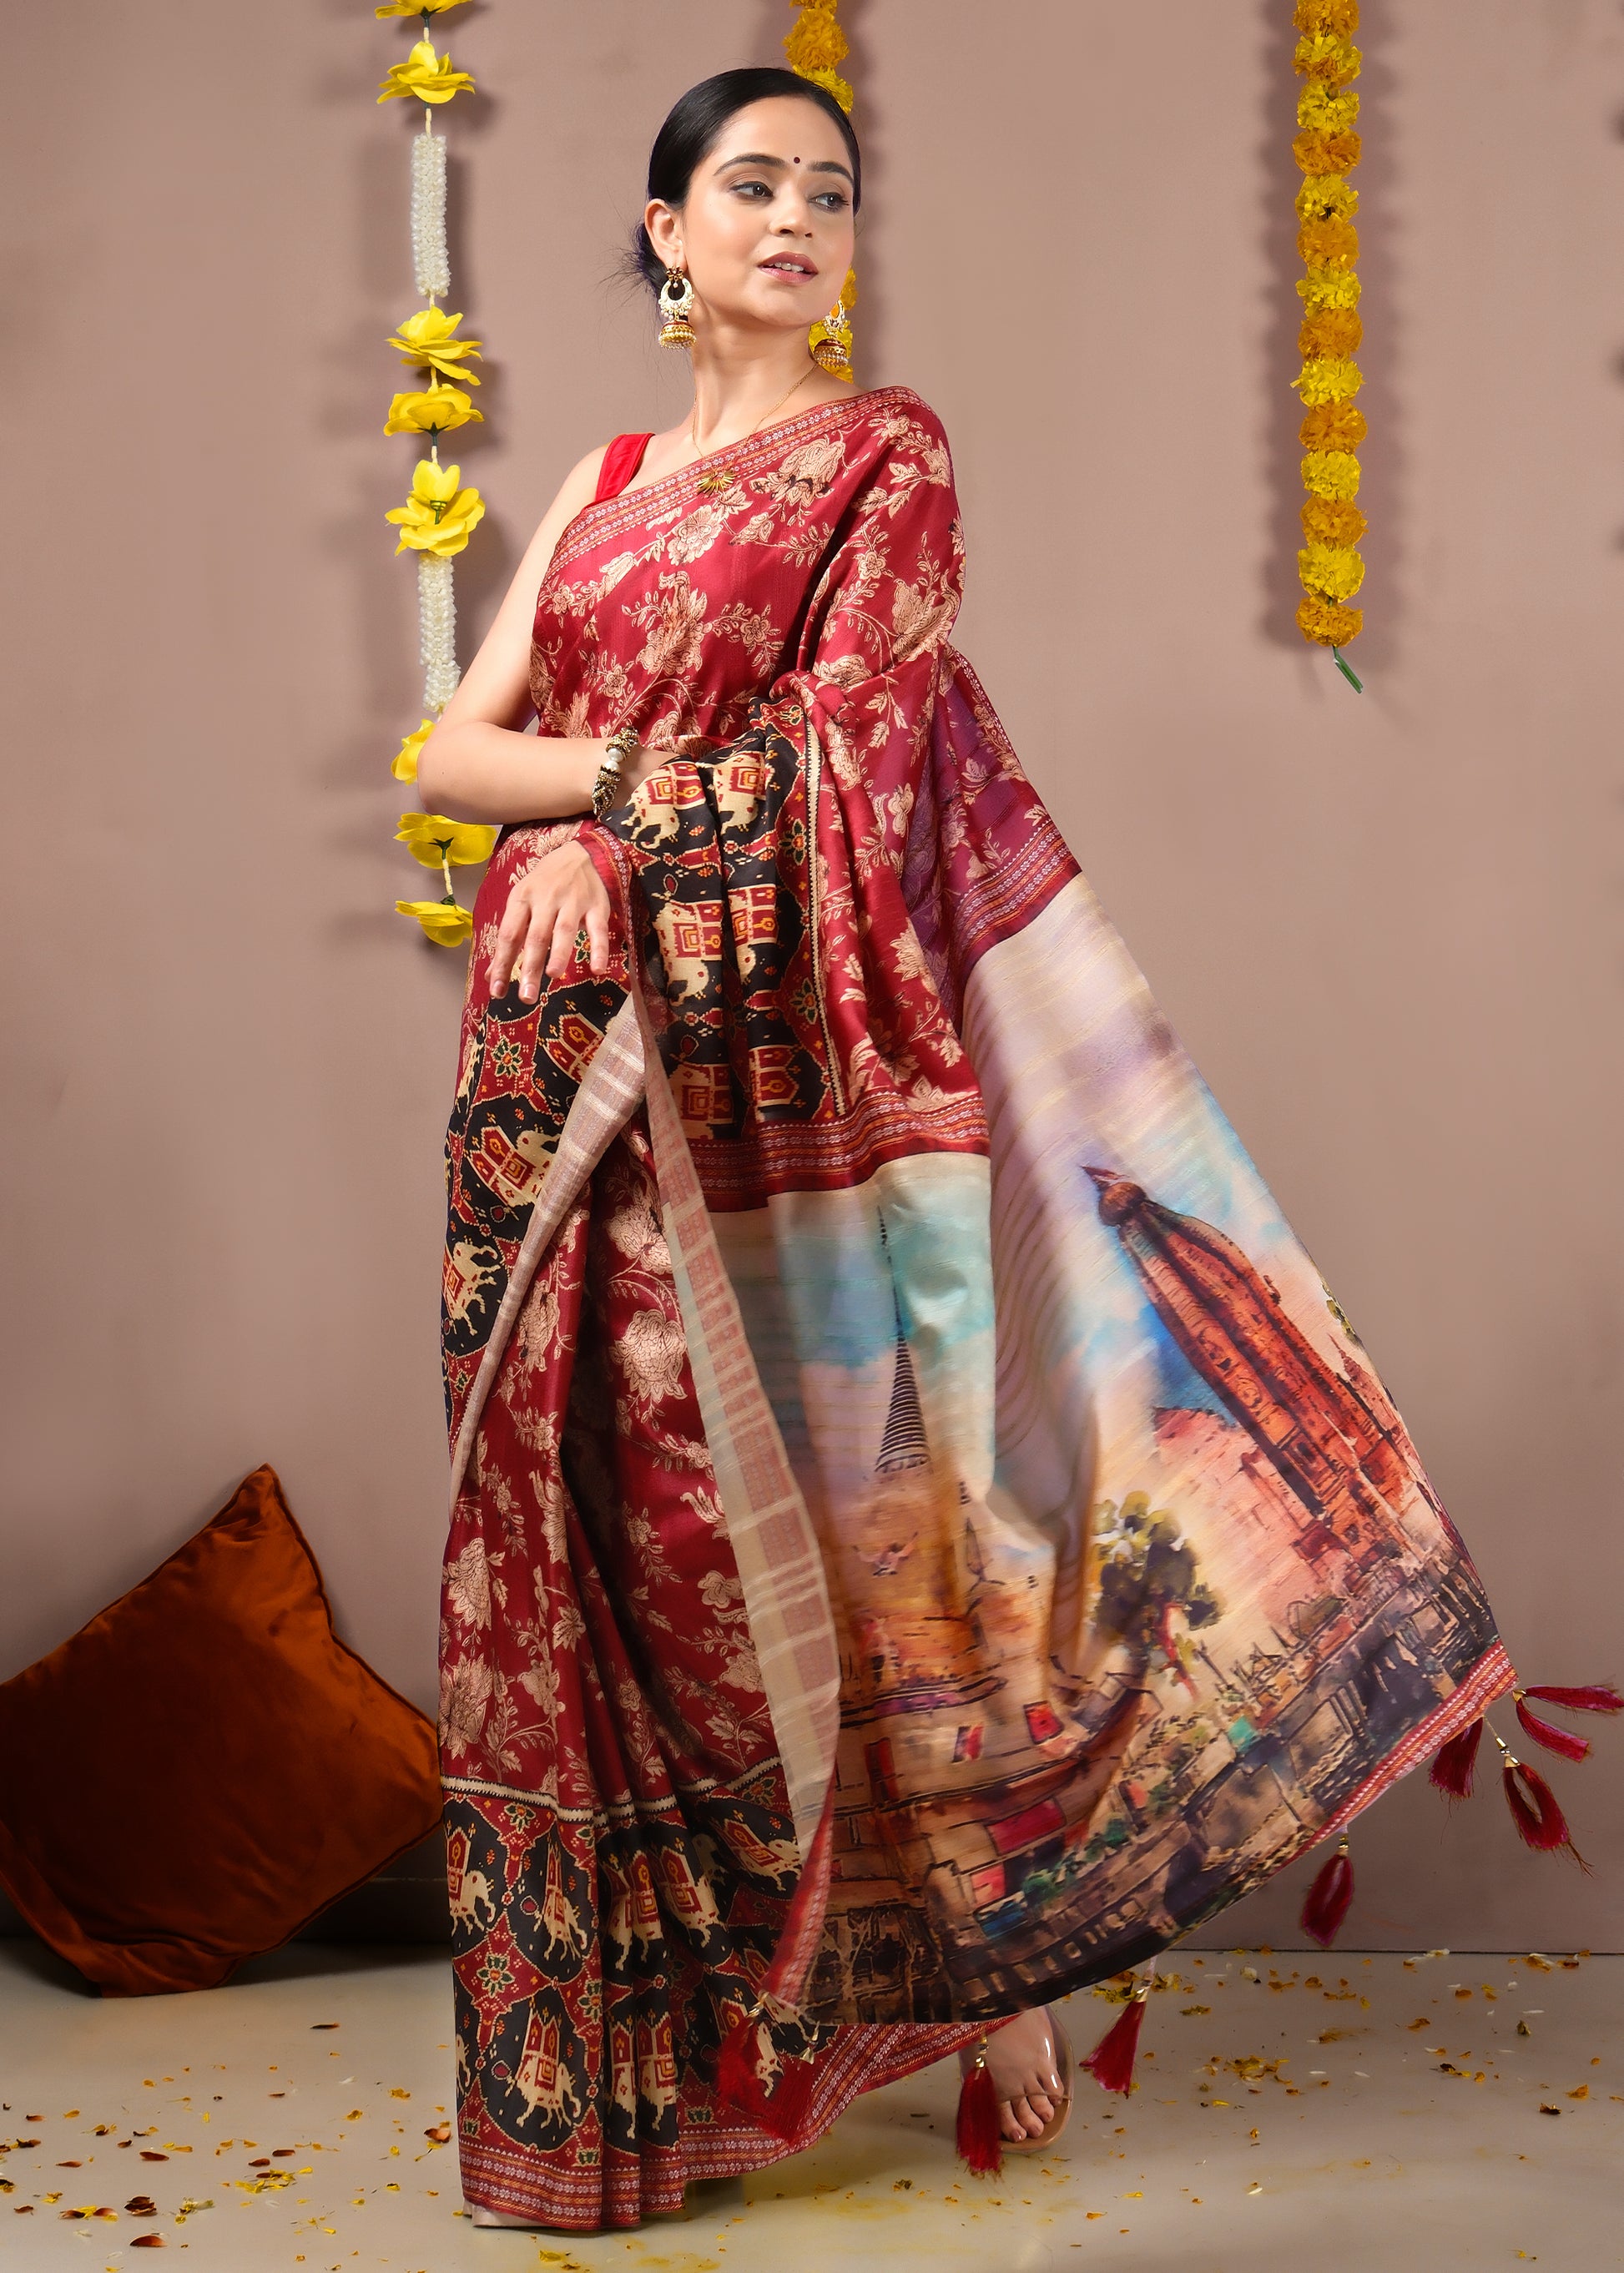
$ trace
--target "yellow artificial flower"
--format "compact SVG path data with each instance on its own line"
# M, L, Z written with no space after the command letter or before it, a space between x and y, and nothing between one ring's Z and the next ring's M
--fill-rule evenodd
M1338 89L1359 75L1362 65L1361 51L1350 41L1330 32L1320 31L1307 34L1297 42L1292 61L1297 73Z
M1332 90L1318 80L1308 80L1298 95L1297 120L1301 128L1325 132L1336 132L1352 128L1359 117L1360 96L1353 89Z
M1309 361L1350 356L1361 346L1363 335L1362 322L1356 311L1350 309L1330 309L1306 312L1298 333L1298 352Z
M485 502L476 489L459 489L460 467L442 467L430 459L424 459L414 469L412 492L404 505L386 513L385 519L401 527L396 552L408 549L450 559L465 548L471 531L485 514Z
M417 919L427 937L439 946L452 947L465 942L471 935L473 928L472 914L450 897L438 902L398 900L395 904L396 911Z
M440 14L462 4L465 0L387 0L387 4L375 5L374 13L377 19Z
M834 68L848 53L848 43L836 19L837 0L797 0L799 12L794 25L781 42L789 63L795 74L824 88L845 111L850 112L854 94L850 85Z
M1306 410L1297 431L1304 448L1312 451L1337 450L1353 451L1366 437L1367 426L1364 413L1350 401L1314 406Z
M1348 37L1359 27L1359 0L1297 0L1292 19L1294 26L1300 33L1327 32Z
M806 76L811 71L837 65L848 53L848 43L836 19L837 0L797 0L799 11L795 24L781 42L788 62L798 75Z
M488 859L500 831L493 826L462 822L443 816L417 811L402 814L395 840L403 843L419 864L430 868L480 863Z
M1333 133L1312 131L1300 132L1293 139L1291 146L1295 161L1303 174L1324 176L1350 172L1360 163L1362 138L1352 130Z
M1357 365L1346 357L1315 357L1307 362L1291 385L1298 392L1304 405L1344 399L1357 394L1363 383L1363 376Z
M390 769L393 775L397 780L407 783L415 782L417 776L418 761L422 747L433 731L436 722L425 718L417 730L405 737Z
M1355 549L1312 541L1298 552L1299 577L1304 589L1337 601L1350 598L1360 589L1365 574L1365 561Z
M400 351L404 363L425 368L467 386L476 386L481 383L477 376L461 368L462 361L470 356L478 360L483 342L477 339L457 339L454 335L462 316L431 307L416 311L387 342Z
M1304 638L1331 649L1342 649L1359 635L1363 623L1362 610L1340 607L1313 594L1306 595L1297 607L1296 620Z
M1309 269L1350 267L1358 253L1358 234L1353 223L1334 218L1304 222L1297 233L1297 246L1300 256Z
M471 74L453 68L449 55L438 56L432 41L425 37L414 45L406 62L391 66L376 100L380 103L394 99L410 99L437 105L451 101L459 92L473 90L475 83Z
M1358 494L1361 465L1353 452L1343 450L1324 450L1309 452L1301 461L1301 476L1304 488L1313 495L1328 499L1349 499Z
M1302 219L1340 217L1348 219L1358 209L1359 190L1339 174L1305 176L1296 200L1296 210Z
M483 423L483 414L473 406L470 397L460 388L435 379L425 391L401 393L394 395L384 431L386 435L409 432L436 434L447 431L471 421Z
M1297 281L1296 289L1310 310L1315 311L1333 308L1350 308L1357 304L1363 287L1356 273L1340 268L1315 267Z
M1355 545L1366 530L1368 520L1359 507L1350 501L1310 497L1305 499L1300 509L1300 521L1307 540L1334 546Z

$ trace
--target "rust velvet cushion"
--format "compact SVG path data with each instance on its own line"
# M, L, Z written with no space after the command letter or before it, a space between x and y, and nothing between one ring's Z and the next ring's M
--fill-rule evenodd
M269 1467L250 1474L225 1508L154 1572L46 1657L0 1686L0 1880L38 1935L109 1995L136 1995L216 1985L247 1956L269 1949L434 1829L440 1808L433 1727L335 1637L320 1572Z

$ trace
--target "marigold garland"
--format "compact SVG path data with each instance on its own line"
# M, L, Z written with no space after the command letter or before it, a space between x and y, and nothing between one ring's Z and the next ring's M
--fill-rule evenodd
M1292 19L1298 35L1293 66L1303 81L1292 153L1304 178L1296 202L1300 224L1297 244L1306 271L1296 286L1304 307L1297 343L1304 364L1294 384L1303 406L1301 475L1308 496L1300 512L1305 544L1297 557L1304 595L1295 619L1305 640L1328 647L1343 675L1362 692L1360 682L1340 652L1362 630L1363 611L1345 604L1362 585L1365 566L1356 544L1368 524L1355 503L1361 469L1355 452L1366 432L1365 419L1351 401L1363 383L1355 356L1362 341L1357 259L1358 192L1345 177L1359 161L1358 95L1351 89L1363 59L1351 36L1358 26L1358 0L1297 0Z
M853 88L834 68L848 55L848 43L835 17L839 0L793 0L798 11L795 23L781 42L789 64L796 74L823 87L848 115L853 106ZM853 332L849 315L858 298L854 267L848 270L836 308L809 328L808 347L816 358L847 379L853 379L850 364Z
M460 468L440 464L437 442L446 433L484 418L467 390L481 384L470 364L481 359L482 341L459 334L463 317L439 306L451 284L446 221L447 164L444 138L434 134L432 109L474 88L474 79L435 49L431 20L463 4L462 0L386 0L373 10L378 19L419 17L422 31L405 60L391 66L378 90L378 102L412 99L424 104L424 128L412 137L410 214L413 281L426 304L406 319L387 342L418 376L414 388L393 394L384 432L427 438L429 454L416 463L407 499L385 516L399 531L396 550L417 556L420 656L425 671L423 722L404 738L390 768L396 780L415 781L420 752L458 683L453 562L485 513L478 491L460 486ZM403 816L397 837L426 866L440 869L447 891L440 901L396 901L397 911L414 919L434 943L454 947L471 935L471 916L456 902L449 866L487 858L496 831L420 814Z

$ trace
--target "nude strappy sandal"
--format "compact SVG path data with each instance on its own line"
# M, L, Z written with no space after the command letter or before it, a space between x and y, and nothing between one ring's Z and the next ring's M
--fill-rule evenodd
M1054 2046L1054 2067L1060 2078L1062 2097L1056 2112L1038 2134L1018 2141L1001 2139L1004 2153L1041 2153L1052 2147L1064 2128L1071 2114L1074 2060L1068 2033L1051 2006L1044 2007Z
M1004 2137L999 2115L1000 2101L988 2064L988 2041L984 2034L978 2042L974 2065L962 2082L956 2129L958 2151L971 2172L981 2176L996 2173L1004 2153L1035 2153L1050 2149L1064 2130L1071 2112L1074 2060L1068 2034L1051 2007L1043 2007L1050 2031L1055 2068L1062 2082L1057 2110L1040 2133L1015 2142Z

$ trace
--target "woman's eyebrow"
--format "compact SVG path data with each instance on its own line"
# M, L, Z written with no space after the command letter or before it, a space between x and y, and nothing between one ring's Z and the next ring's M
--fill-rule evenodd
M725 170L733 166L748 163L786 169L789 162L783 158L763 153L744 153L719 162L718 170ZM853 178L850 169L837 161L810 161L808 170L813 172L838 174L850 183Z

